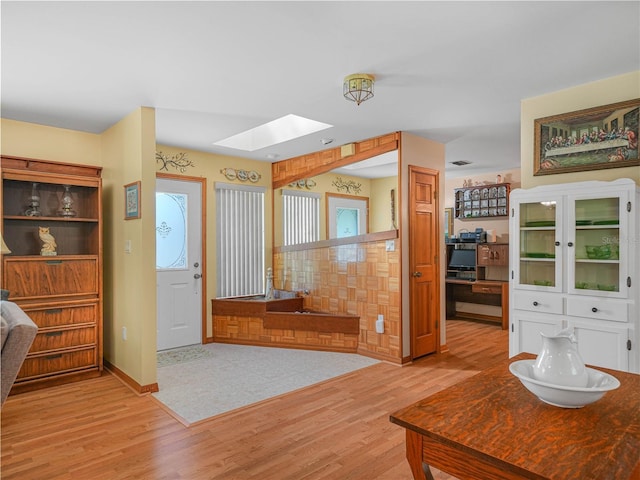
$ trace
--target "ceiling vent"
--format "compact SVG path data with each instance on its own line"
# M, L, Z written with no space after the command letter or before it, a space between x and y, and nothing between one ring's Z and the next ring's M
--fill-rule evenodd
M469 164L472 162L461 160L459 161L450 162L454 165L459 166L464 166Z

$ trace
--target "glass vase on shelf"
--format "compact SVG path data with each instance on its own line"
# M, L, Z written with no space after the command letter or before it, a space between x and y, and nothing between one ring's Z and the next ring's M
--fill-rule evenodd
M38 183L34 182L32 185L31 195L28 197L30 202L28 207L25 211L25 215L32 217L41 216L40 205L40 197L38 191Z
M70 185L64 185L64 189L65 189L64 193L62 197L61 206L60 210L58 212L60 216L67 217L74 217L78 214L72 209L73 199L70 190Z

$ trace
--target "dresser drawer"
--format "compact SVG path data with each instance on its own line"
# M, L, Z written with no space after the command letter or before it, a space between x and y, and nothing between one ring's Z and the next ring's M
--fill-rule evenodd
M37 324L39 328L56 327L78 324L96 323L98 318L98 303L68 306L49 306L45 307L28 305L21 305L21 307L33 321Z
M559 295L554 295L542 293L524 292L518 292L514 292L513 304L513 308L520 310L543 313L562 314L563 312L563 297Z
M581 317L620 322L628 322L629 317L628 310L629 312L628 304L621 301L607 300L592 298L581 298L567 298L567 314L571 316Z
M15 301L51 297L60 297L76 295L98 295L99 286L98 275L98 258L92 256L85 258L45 257L36 256L32 257L5 257L4 288L10 291L11 298Z
M97 367L97 361L96 348L90 348L76 351L59 353L54 353L46 355L30 356L26 358L18 375L18 380L44 376L49 374L69 372L92 367Z
M39 332L36 336L30 350L30 353L36 353L46 351L82 346L95 346L97 337L95 326L63 330L59 330Z

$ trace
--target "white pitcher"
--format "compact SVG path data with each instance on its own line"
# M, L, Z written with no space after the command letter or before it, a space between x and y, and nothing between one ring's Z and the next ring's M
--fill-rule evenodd
M573 328L561 330L557 335L549 336L541 332L542 340L542 348L533 365L533 378L548 383L566 386L579 387L586 387L588 383L588 373L584 363L577 349L577 344Z

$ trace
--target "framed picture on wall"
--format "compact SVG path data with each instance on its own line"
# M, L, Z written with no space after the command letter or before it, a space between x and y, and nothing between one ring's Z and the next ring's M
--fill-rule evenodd
M626 101L538 119L534 120L534 176L634 166L639 166L638 145L640 99Z
M141 218L140 205L141 183L139 181L124 185L125 203L125 220L137 219Z

